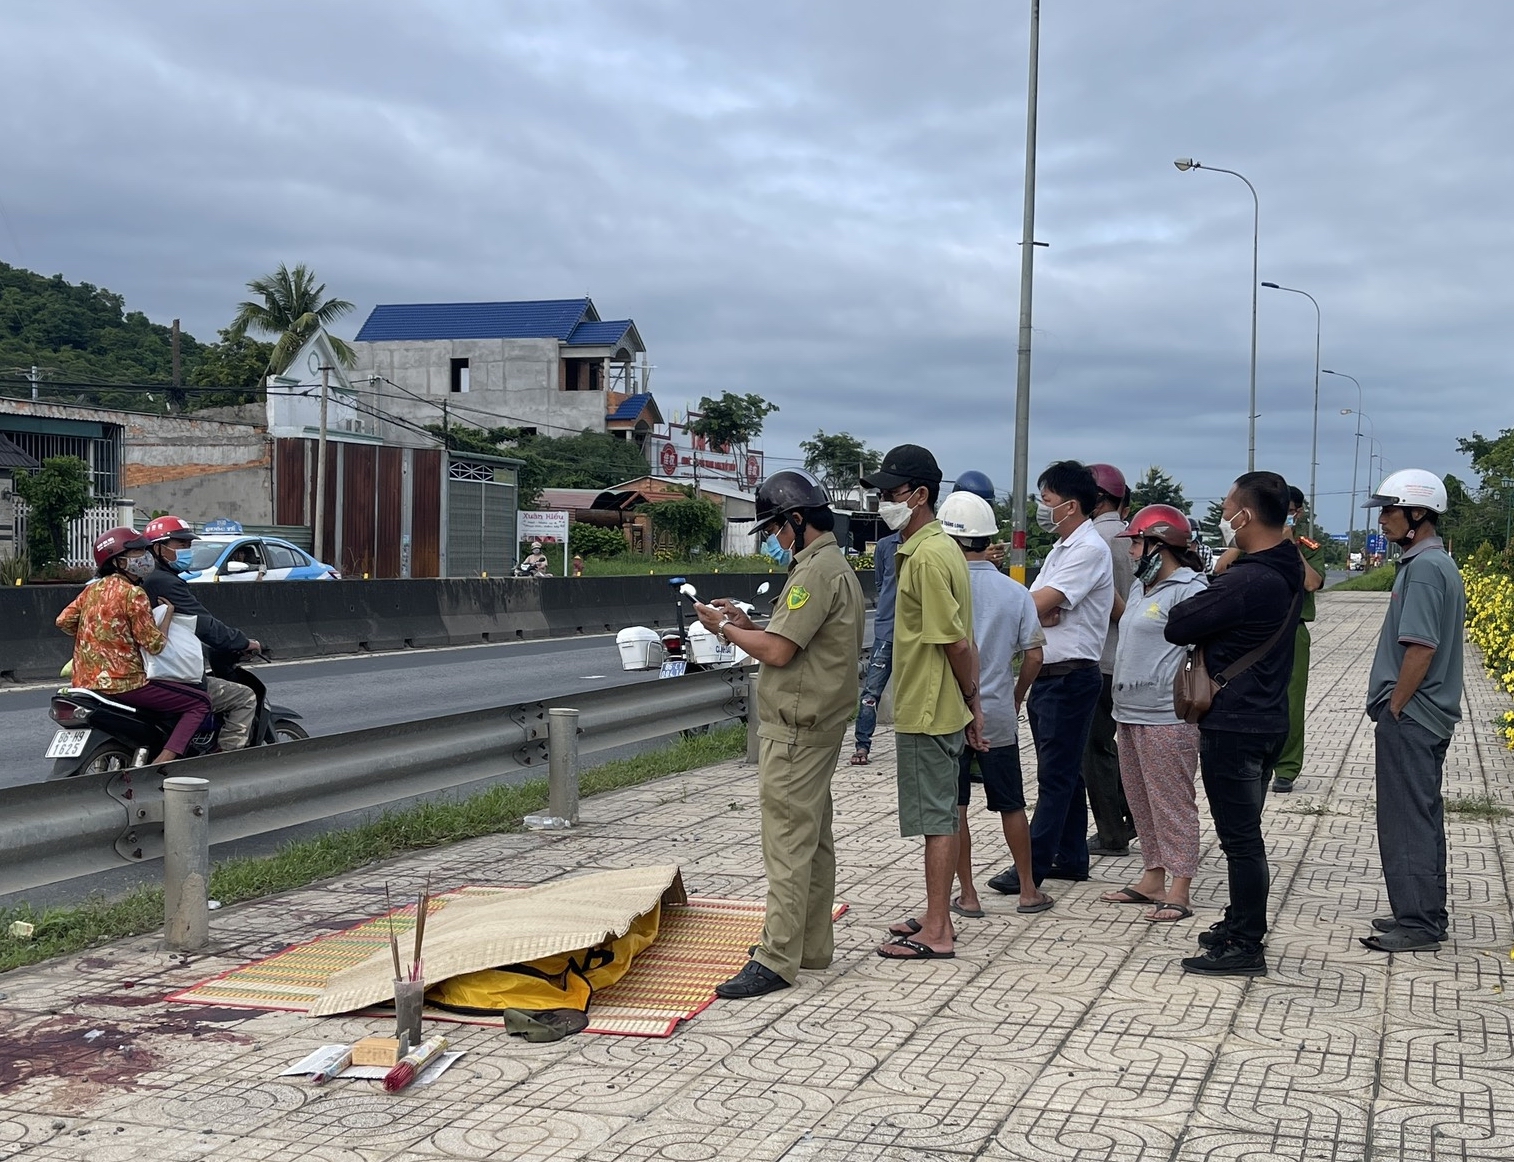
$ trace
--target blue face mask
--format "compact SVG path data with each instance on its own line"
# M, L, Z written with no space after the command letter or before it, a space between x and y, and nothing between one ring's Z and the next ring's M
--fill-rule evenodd
M193 551L190 549L181 549L176 551L175 560L175 565L178 570L187 572L192 570Z
M792 560L792 553L789 549L782 547L776 534L769 534L764 541L762 547L762 553L781 567L788 567Z

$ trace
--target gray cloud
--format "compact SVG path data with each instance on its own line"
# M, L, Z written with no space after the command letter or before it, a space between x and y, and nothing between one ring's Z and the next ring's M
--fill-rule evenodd
M589 291L608 315L634 315L657 364L653 387L668 410L722 389L764 392L781 405L766 442L780 456L817 428L851 431L880 447L908 438L931 444L949 471L977 466L1010 483L1027 6L965 2L928 7L891 0L730 7L677 2L134 4L64 0L0 13L9 59L2 200L21 249L0 233L0 258L114 288L157 319L176 316L205 338L229 319L246 279L281 261L307 261L363 314L375 302L561 296ZM1514 173L1507 117L1514 91L1504 59L1514 10L1484 1L1424 6L1363 0L1255 6L1087 0L1044 4L1038 230L1032 468L1064 455L1116 461L1132 473L1159 462L1197 496L1215 496L1244 464L1251 199L1233 177L1172 169L1179 154L1246 173L1262 197L1261 278L1311 291L1324 309L1324 364L1358 376L1390 463L1464 472L1453 438L1510 425L1504 333L1514 228L1503 208ZM1301 297L1261 291L1258 462L1307 483L1314 312ZM1344 529L1355 390L1328 378L1322 385L1319 487L1324 520Z

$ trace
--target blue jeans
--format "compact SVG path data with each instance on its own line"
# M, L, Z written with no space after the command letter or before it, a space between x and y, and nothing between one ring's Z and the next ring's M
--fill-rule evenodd
M1288 733L1258 734L1200 728L1200 752L1203 782L1219 842L1226 858L1230 899L1225 914L1231 937L1247 951L1258 951L1267 931L1269 870L1261 825L1262 809L1268 786L1268 771L1273 769L1287 741Z
M855 749L869 751L876 727L877 705L892 673L892 652L893 644L891 640L874 641L867 670L861 685L861 695L855 728Z
M1040 677L1032 684L1027 703L1029 721L1037 755L1038 798L1030 828L1033 876L1037 886L1053 866L1084 876L1089 868L1087 799L1082 777L1083 758L1102 685L1102 677L1097 664L1061 675Z

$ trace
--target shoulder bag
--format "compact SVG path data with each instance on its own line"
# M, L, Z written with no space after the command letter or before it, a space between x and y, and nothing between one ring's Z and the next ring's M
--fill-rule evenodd
M1217 676L1211 676L1208 671L1202 648L1197 645L1189 647L1185 659L1174 680L1173 697L1174 712L1185 723L1196 724L1210 711L1215 695L1237 676L1253 665L1273 649L1286 632L1297 626L1304 596L1302 590L1291 606L1289 616L1265 642L1235 661Z

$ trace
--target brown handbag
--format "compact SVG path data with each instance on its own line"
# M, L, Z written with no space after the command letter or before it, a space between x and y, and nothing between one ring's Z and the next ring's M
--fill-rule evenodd
M1270 652L1288 629L1297 625L1302 606L1303 596L1302 591L1292 605L1289 616L1265 642L1235 661L1217 676L1210 676L1202 649L1199 645L1188 647L1185 659L1174 680L1173 695L1174 712L1185 723L1196 724L1210 711L1215 695L1237 676Z

